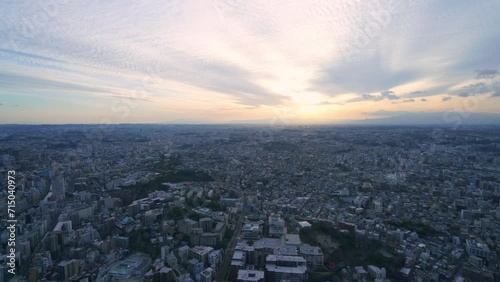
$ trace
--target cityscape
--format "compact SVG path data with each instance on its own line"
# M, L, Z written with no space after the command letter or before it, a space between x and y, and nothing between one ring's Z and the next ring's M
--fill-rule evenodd
M342 0L336 1L320 0L4 0L0 2L0 252L0 282L442 282L500 282L500 0Z
M2 175L15 168L16 194L16 242L15 265L18 272L10 281L458 281L497 281L499 273L500 224L500 127L474 127L455 130L429 127L357 126L294 126L275 128L247 125L120 125L101 129L97 126L74 125L36 126L2 126L0 145ZM7 245L10 231L4 228L0 236L3 246ZM8 273L8 266L2 263L3 280ZM2 213L2 226L7 226L9 218ZM7 199L8 193L4 188L1 197Z

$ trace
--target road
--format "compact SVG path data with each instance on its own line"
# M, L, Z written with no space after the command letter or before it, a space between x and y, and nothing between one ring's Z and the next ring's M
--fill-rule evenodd
M227 276L230 266L234 250L236 244L242 228L243 222L243 216L240 215L234 231L233 235L228 244L224 253L224 257L221 265L219 270L217 271L216 280L217 281L224 281Z

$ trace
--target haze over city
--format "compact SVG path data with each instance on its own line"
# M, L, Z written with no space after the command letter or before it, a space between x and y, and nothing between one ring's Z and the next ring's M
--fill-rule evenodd
M290 124L361 122L367 119L382 119L379 123L459 123L500 123L500 85L498 73L500 62L497 49L500 44L500 1L377 1L371 4L360 1L203 1L48 1L3 1L0 15L3 20L0 28L0 123L63 124L68 123L254 123L280 120Z

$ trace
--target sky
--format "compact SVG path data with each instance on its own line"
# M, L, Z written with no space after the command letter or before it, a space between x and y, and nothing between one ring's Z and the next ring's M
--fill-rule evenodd
M451 0L443 1L413 0L356 1L222 0L162 0L114 1L38 0L32 1L0 0L0 123L64 124L71 123L114 124L125 123L207 123L275 121L293 124L333 123L401 114L436 116L436 113L457 112L465 117L472 113L500 114L500 0L471 1Z

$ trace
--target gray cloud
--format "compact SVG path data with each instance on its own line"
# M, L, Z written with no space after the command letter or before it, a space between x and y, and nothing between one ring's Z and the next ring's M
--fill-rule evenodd
M477 74L476 78L479 79L490 79L495 78L498 74L497 70L493 69L485 69L481 70L476 70Z
M423 98L422 97L421 102L427 102L427 99Z
M407 103L410 102L415 102L415 99L406 99L401 102Z
M393 91L383 91L385 92L381 92L381 96L387 99L391 100L395 100L401 98L396 95L395 95Z
M360 97L348 100L348 102L373 101L390 100L397 100L401 98L392 91L384 91L377 94L365 93L360 95Z
M364 112L363 114L370 116L384 116L382 117L393 116L408 113L407 111L395 111L377 110L379 111L369 112Z
M238 102L244 105L252 106L271 105L277 105L285 102L289 99L285 96L274 93L260 86L253 82L255 76L250 72L237 66L218 61L212 61L204 63L197 61L190 61L188 65L176 70L176 76L173 78L178 81L205 89L234 96ZM189 70L196 70L196 75L190 72Z
M500 91L500 82L478 82L463 87L458 90L453 92L456 95L462 97L466 97L493 92L497 92Z
M448 101L452 99L452 97L448 96L447 97L443 97L442 100L443 101Z
M404 95L405 98L414 98L418 97L427 96L425 91L415 91Z
M423 75L415 71L405 70L404 69L395 71L390 70L384 66L382 58L378 55L365 60L342 64L335 63L333 66L327 66L322 69L317 77L310 82L314 90L321 91L333 97L339 94L348 92L365 93L371 93L379 91L383 89L389 89L398 85L410 82Z

